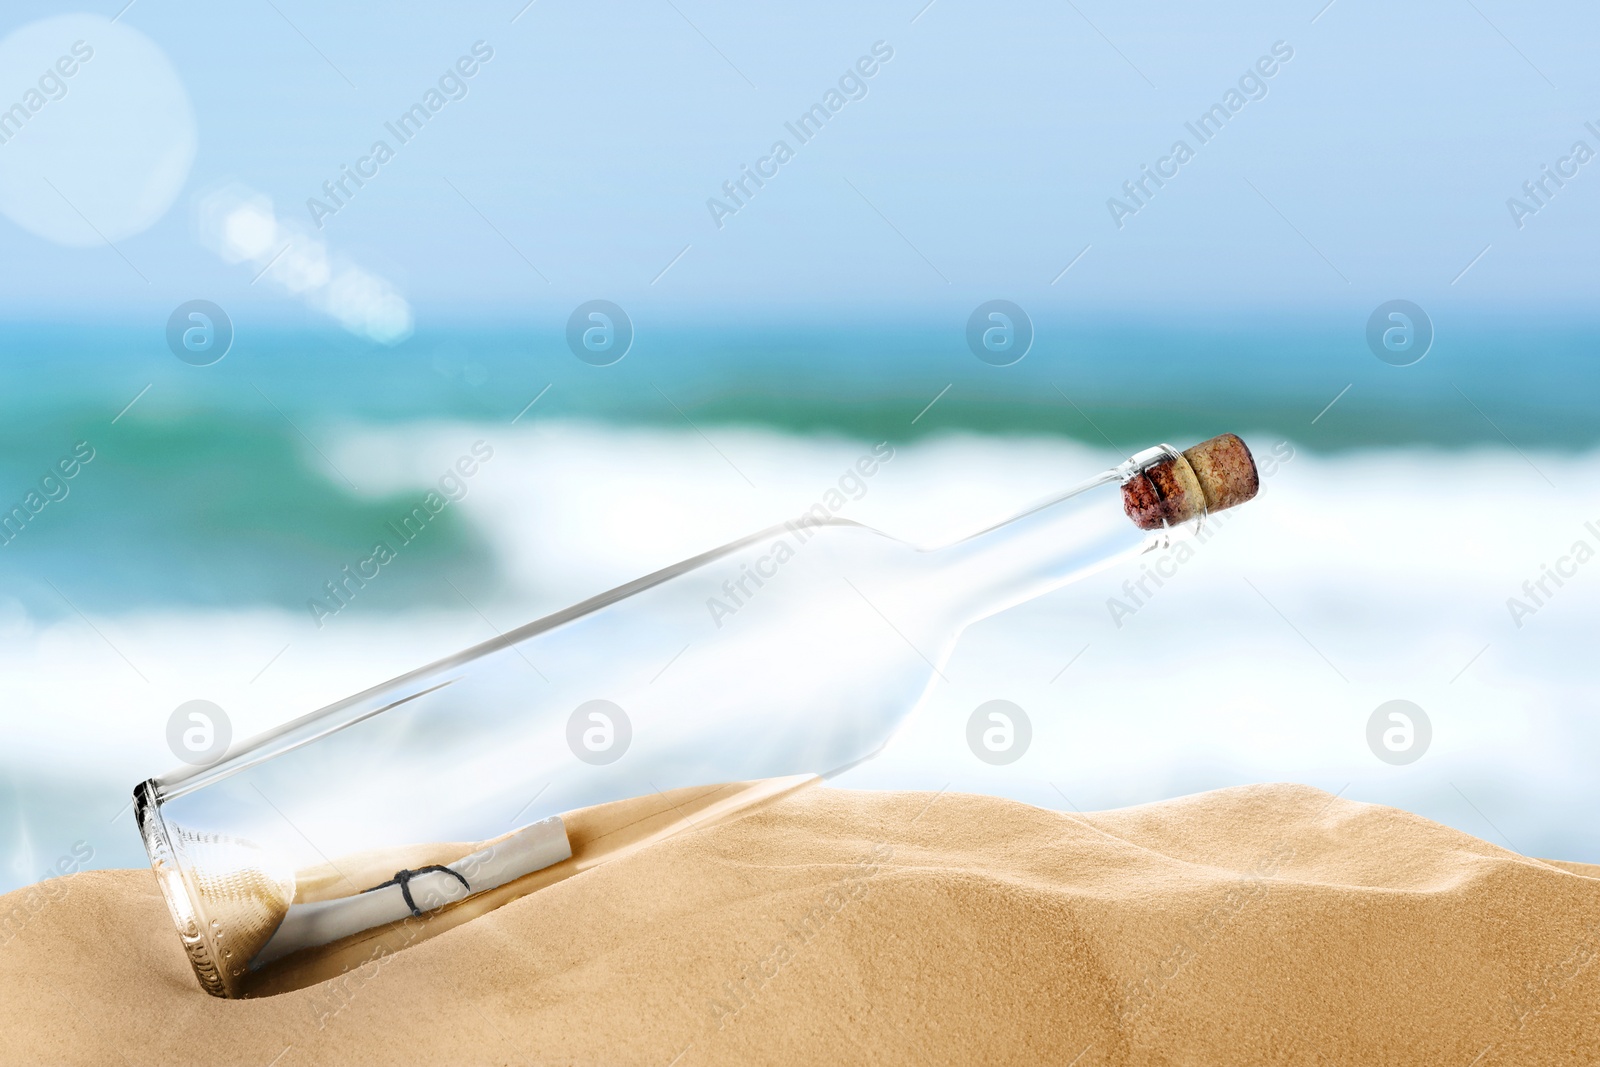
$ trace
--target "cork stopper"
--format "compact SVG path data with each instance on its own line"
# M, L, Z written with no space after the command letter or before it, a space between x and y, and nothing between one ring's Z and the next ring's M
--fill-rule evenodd
M1124 508L1129 517L1141 529L1159 529L1166 525L1175 525L1205 512L1225 510L1254 498L1259 487L1259 477L1249 449L1239 437L1228 432L1184 450L1180 457L1163 456L1123 483Z

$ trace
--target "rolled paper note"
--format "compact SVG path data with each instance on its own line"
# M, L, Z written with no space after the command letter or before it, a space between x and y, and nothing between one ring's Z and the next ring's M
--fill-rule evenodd
M291 905L278 928L250 964L252 971L301 949L324 945L363 931L402 920L414 914L425 913L488 890L570 858L573 852L560 816L533 823L492 844L445 865L399 872L394 880L356 895Z

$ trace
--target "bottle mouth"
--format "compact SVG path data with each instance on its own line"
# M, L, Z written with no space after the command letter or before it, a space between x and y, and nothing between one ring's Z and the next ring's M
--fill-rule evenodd
M1165 444L1141 452L1130 459L1122 486L1125 513L1140 529L1155 530L1178 525L1193 519L1203 521L1207 514L1233 507L1252 499L1259 489L1259 477L1252 455L1242 439L1230 432L1205 441L1181 452Z

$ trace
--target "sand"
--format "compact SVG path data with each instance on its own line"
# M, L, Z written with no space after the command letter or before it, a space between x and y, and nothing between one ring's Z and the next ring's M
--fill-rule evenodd
M148 870L87 872L0 898L0 1062L23 1064L493 1064L1008 1063L1095 1067L1107 1064L1591 1064L1600 1058L1600 867L1532 860L1402 811L1352 802L1301 786L1253 786L1084 816L977 796L805 789L736 818L634 850L333 980L261 999L223 1002L199 991Z

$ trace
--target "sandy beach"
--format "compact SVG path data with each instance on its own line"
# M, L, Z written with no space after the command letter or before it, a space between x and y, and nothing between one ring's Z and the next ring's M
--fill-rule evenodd
M0 1062L96 1064L613 1064L670 1065L825 1062L1131 1064L1591 1064L1600 1053L1600 867L1529 859L1399 810L1341 799L1306 786L1269 785L1224 790L1128 809L1079 816L976 795L804 789L748 814L631 852L332 980L258 1000L218 1001L198 989L149 870L90 871L0 897Z

